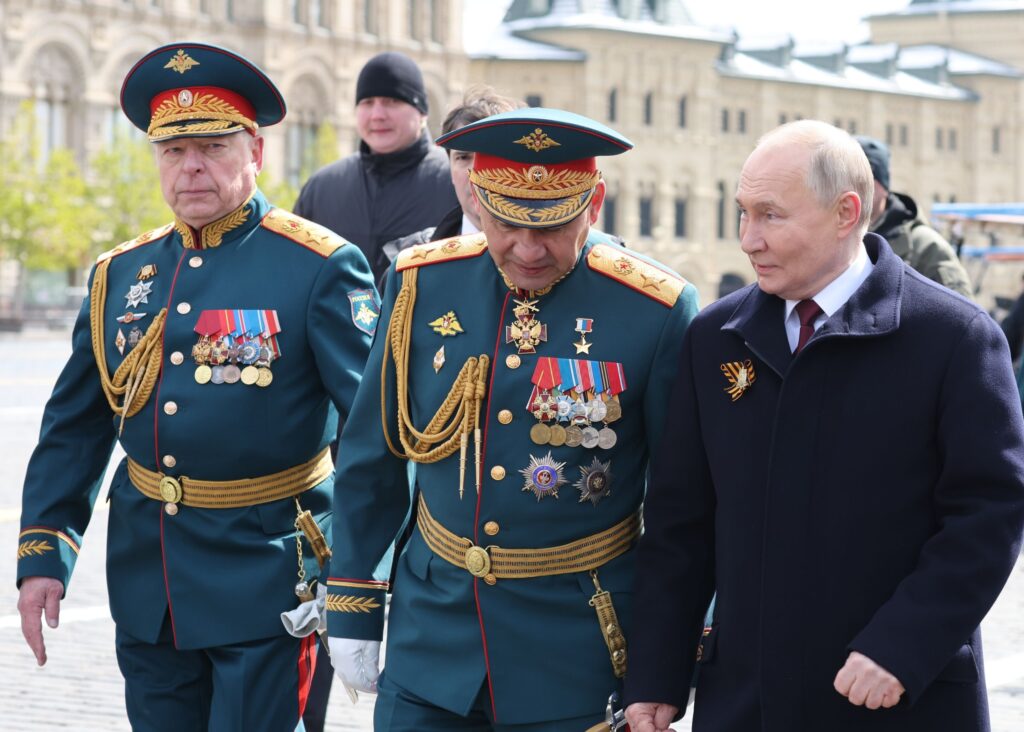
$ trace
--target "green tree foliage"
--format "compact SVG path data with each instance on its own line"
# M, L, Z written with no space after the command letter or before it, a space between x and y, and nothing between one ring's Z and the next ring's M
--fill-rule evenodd
M118 244L171 221L173 217L162 196L159 178L151 146L145 139L132 136L123 131L115 135L113 142L94 156L90 166L90 199L97 221L92 231L92 247L95 255Z
M170 214L161 197L158 178L148 143L121 135L94 157L87 177L68 149L54 149L44 163L32 102L22 104L7 135L0 142L0 158L4 163L0 170L0 255L16 260L29 269L80 271L88 267L100 252L169 220Z

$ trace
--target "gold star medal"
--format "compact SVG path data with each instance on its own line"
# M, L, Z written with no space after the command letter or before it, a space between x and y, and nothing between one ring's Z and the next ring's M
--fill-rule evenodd
M432 329L444 337L453 336L463 333L464 331L454 311L448 311L447 313L437 318L429 323Z
M741 361L723 363L720 367L729 384L724 390L730 395L733 402L740 398L756 379L756 375L751 360Z
M563 476L564 462L554 461L551 451L539 458L531 455L529 465L519 471L526 480L522 491L532 491L539 501L550 495L558 498L558 488L567 482Z
M586 335L592 331L593 325L593 318L576 318L576 325L575 332L579 333L581 337L579 342L573 344L576 349L576 355L585 354L589 355L589 349L592 344L586 340Z

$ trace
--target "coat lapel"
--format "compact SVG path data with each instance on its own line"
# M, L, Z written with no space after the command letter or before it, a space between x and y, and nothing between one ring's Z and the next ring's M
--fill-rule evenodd
M904 274L904 264L893 252L886 241L877 235L868 233L864 240L868 255L874 265L873 271L839 311L833 314L809 341L808 346L816 341L837 336L866 337L885 335L899 328Z
M842 308L826 321L811 338L807 347L823 339L842 336L859 337L879 336L896 330L899 326L904 274L904 263L895 255L885 240L875 234L867 233L864 240L868 255L874 265L873 271ZM721 330L737 334L754 354L780 376L784 377L793 359L785 333L784 317L785 301L777 296L764 293L755 284L748 287L747 292Z
M788 369L792 356L785 333L784 322L784 300L765 293L754 284L748 287L748 291L731 316L723 325L721 331L736 333L752 352L782 378Z

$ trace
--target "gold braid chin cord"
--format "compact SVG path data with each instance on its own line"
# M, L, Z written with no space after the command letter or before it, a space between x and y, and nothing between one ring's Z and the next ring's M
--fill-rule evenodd
M412 423L408 401L408 364L418 268L413 267L403 272L403 281L394 305L385 340L381 374L381 417L383 431L389 450L397 457L420 463L438 462L460 450L460 469L459 496L463 498L464 490L466 457L470 432L475 436L475 483L479 495L481 478L481 445L480 410L486 394L486 383L490 358L485 354L468 358L458 374L448 394L424 431L417 430ZM388 428L386 412L387 380L389 349L394 363L396 384L398 435L402 450L396 449Z
M119 435L123 429L125 419L136 415L149 400L158 376L163 353L162 337L166 315L166 308L161 309L141 339L115 371L113 377L109 376L106 362L104 346L103 307L106 296L107 272L111 259L98 264L90 294L90 323L93 351L105 395L113 412L121 417Z

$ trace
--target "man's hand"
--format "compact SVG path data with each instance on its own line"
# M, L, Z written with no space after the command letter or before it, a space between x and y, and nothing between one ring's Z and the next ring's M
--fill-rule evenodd
M26 577L22 582L19 595L18 608L21 618L22 631L28 645L34 654L39 666L43 666L47 660L41 625L41 613L45 610L47 624L52 628L57 628L59 621L60 604L64 589L62 583L53 577Z
M631 732L668 732L670 729L669 725L678 714L679 709L673 705L658 703L633 703L626 708L626 718Z
M331 637L329 641L330 659L335 672L347 689L376 694L379 668L380 641L357 640Z
M851 652L846 662L837 675L834 681L834 688L852 704L874 710L881 707L890 708L896 705L905 691L903 686L896 677L867 657L857 652Z

